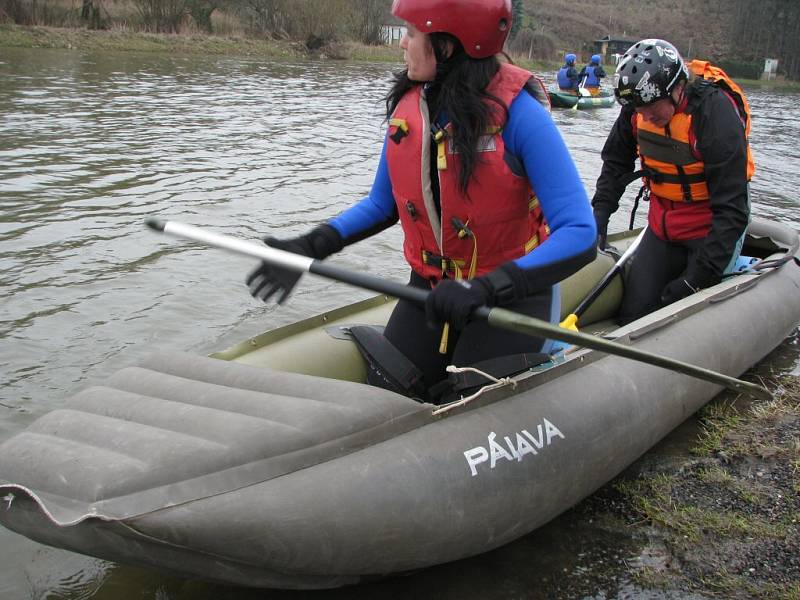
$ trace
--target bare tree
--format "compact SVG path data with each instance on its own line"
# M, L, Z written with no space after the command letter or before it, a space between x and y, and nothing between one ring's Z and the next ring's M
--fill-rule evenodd
M99 0L82 0L81 19L90 29L100 29L102 25L100 14L100 9Z
M354 6L355 10L351 9L352 21L349 28L352 37L365 44L376 45L381 44L381 28L389 12L391 0L356 0L349 3Z
M134 4L142 19L146 29L156 32L160 32L175 33L179 31L182 22L187 12L187 7L186 0L133 0Z

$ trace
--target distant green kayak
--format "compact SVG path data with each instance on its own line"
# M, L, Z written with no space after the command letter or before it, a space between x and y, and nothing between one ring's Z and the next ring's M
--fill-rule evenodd
M577 109L609 108L615 105L615 99L612 93L607 90L601 90L600 96L592 96L580 97L568 92L555 90L551 88L548 92L550 99L553 108L573 108L577 102Z

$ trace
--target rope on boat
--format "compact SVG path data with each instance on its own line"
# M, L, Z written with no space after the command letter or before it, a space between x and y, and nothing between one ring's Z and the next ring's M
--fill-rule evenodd
M456 373L473 372L495 382L480 388L477 392L469 396L453 402L443 405L432 412L433 416L445 413L454 408L465 405L488 391L509 385L513 388L516 388L516 382L509 377L497 378L485 372L473 367L458 367L454 365L449 365L445 370L450 373Z

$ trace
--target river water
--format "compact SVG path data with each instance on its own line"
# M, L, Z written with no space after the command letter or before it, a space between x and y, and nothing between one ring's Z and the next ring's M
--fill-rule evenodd
M146 217L169 218L247 238L301 233L362 197L369 190L384 134L382 96L397 65L320 62L271 62L250 58L179 56L156 54L84 54L72 51L0 49L0 414L0 443L66 400L71 394L158 349L208 353L265 330L371 295L343 285L307 276L286 305L265 307L251 299L242 282L253 261L151 233L142 226ZM375 585L313 594L322 598L365 597L558 598L565 583L598 561L612 566L636 555L641 543L621 532L618 537L576 529L567 516L513 544L483 556ZM297 598L303 594L239 590L174 578L41 546L3 529L0 533L0 597L10 600L25 598L160 598ZM752 185L754 214L800 227L796 188L800 180L800 124L796 118L800 95L748 90L754 116L751 140L759 168ZM600 149L618 111L553 111L590 195L601 166ZM400 229L396 228L345 250L337 262L405 282L406 269L400 255ZM666 598L614 576L575 597ZM796 337L768 359L767 367L798 371ZM634 193L629 191L610 229L624 229Z

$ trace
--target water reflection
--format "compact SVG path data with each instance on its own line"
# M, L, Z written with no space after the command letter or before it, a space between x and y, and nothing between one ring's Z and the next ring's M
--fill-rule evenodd
M332 282L307 277L290 303L278 309L253 303L241 282L251 266L246 260L192 244L156 237L142 226L145 217L156 214L252 239L269 233L296 234L350 205L370 188L382 141L383 98L393 65L355 65L316 62L278 63L252 59L141 54L84 54L60 51L0 49L0 352L0 374L5 383L0 394L0 441L12 436L81 387L141 358L155 348L208 352L254 333L370 295ZM595 560L626 560L639 551L637 540L619 539L604 545L600 531L569 530L574 525L568 514L534 534L489 555L370 586L318 595L334 598L379 594L391 597L543 597L569 584L570 595L632 592L631 583L615 579L580 587L581 574ZM0 597L170 598L299 597L289 593L244 592L175 579L49 549L0 530ZM796 96L748 89L754 115L752 142L759 169L753 184L754 214L799 226L795 182L800 181ZM572 152L590 195L601 167L600 149L618 111L614 108L594 111L557 111L553 114ZM346 250L340 260L378 275L404 281L406 271L399 253L400 231L398 227ZM635 190L628 191L611 229L624 229ZM541 548L553 553L550 563Z

